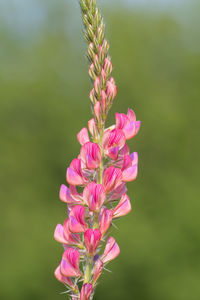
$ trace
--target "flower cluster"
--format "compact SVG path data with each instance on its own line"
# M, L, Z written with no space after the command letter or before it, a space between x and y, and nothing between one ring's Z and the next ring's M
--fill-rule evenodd
M87 300L92 299L97 281L102 272L105 265L119 255L120 249L114 238L108 234L108 230L112 226L113 220L125 215L131 211L131 204L127 192L126 183L136 179L138 170L138 157L137 152L131 153L126 142L138 133L140 126L140 121L136 121L135 113L129 108L127 114L117 113L115 124L105 129L106 117L116 95L117 89L114 80L111 76L112 64L108 54L108 44L104 37L104 25L99 11L94 0L81 0L80 2L89 46L88 51L90 63L89 74L94 84L90 96L93 118L88 121L88 128L84 127L76 136L81 146L79 155L72 161L67 169L66 176L67 186L63 184L60 189L60 200L67 204L68 212L63 225L58 224L54 233L54 238L64 246L64 252L61 261L55 272L56 278L68 287L72 300Z

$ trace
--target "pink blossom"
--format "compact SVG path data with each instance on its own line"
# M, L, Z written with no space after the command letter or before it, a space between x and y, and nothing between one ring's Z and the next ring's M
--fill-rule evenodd
M82 128L80 132L77 134L77 138L80 144L83 145L90 141L87 128L85 127L83 128Z
M104 133L103 140L103 147L106 155L115 160L117 159L120 148L121 149L124 147L126 140L125 136L122 130L115 129L111 130L109 129Z
M113 211L106 208L102 208L100 215L100 221L99 219L100 225L100 227L99 228L101 232L102 236L107 232L111 224L113 216Z
M80 205L75 205L71 210L69 214L69 227L70 231L74 233L83 232L88 229L88 225L85 221L85 209L84 207Z
M80 157L86 165L87 168L90 169L95 169L99 167L101 160L101 151L99 145L95 143L89 142L85 144L81 147Z
M107 241L107 243L103 254L101 258L101 261L102 259L103 263L105 263L114 259L119 255L120 251L120 249L118 245L113 237L109 237Z
M125 194L126 195L123 195L118 204L114 209L113 212L113 218L117 218L123 216L127 214L131 211L131 205L129 197Z
M130 109L128 109L128 111L127 115L123 114L116 113L116 128L118 129L122 129L126 137L126 139L130 139L134 137L138 132L140 128L140 121L136 121L135 113Z
M90 132L93 137L93 138L97 138L98 134L98 132L95 120L94 119L93 117L92 119L88 121L88 127Z
M79 267L79 251L74 249L75 248L67 248L63 254L61 262L60 269L62 275L68 277L77 277L81 276L81 273Z
M89 254L94 255L97 247L98 247L99 243L101 239L101 233L99 229L94 229L94 231L91 227L90 229L86 230L84 234L84 240L87 251Z
M86 186L83 192L83 199L87 204L91 212L92 211L98 211L101 207L105 199L105 193L103 185L92 182Z
M70 186L70 188L69 188L63 184L62 183L60 190L59 196L61 200L62 201L68 204L80 204L83 202L80 199L81 195L78 194L76 190L75 186Z
M83 185L85 182L81 168L81 160L76 158L77 159L73 159L71 163L69 168L67 168L67 172L66 177L68 183L72 185Z
M81 291L80 296L80 300L89 300L91 295L93 291L93 288L91 283L87 283L83 285Z
M103 174L103 184L106 192L110 192L112 190L117 188L121 183L122 177L122 173L120 169L112 166L106 169L105 170Z
M59 265L56 269L54 273L54 274L57 279L58 280L63 283L71 287L74 287L74 285L70 277L66 277L62 275L61 270L61 266Z

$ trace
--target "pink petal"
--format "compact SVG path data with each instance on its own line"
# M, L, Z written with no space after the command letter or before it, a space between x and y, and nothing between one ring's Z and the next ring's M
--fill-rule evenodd
M116 128L118 129L122 129L129 123L129 119L125 114L121 113L120 114L118 113L115 114L116 122Z
M101 233L99 229L94 229L94 231L91 227L90 229L86 230L84 234L84 240L87 251L89 254L93 254L94 256L97 247L101 239Z
M114 259L119 255L120 251L120 249L118 245L113 237L109 237L107 241L107 243L103 254L101 258L101 261L102 259L103 263L105 263Z
M119 151L119 146L111 148L108 150L108 155L111 159L116 160L117 160Z
M132 166L132 160L130 155L126 155L125 157L124 155L123 166L122 167L122 171Z
M136 119L136 116L133 110L128 108L127 117L128 117L130 121L134 121L135 123Z
M121 198L121 196L127 192L126 182L125 184L124 182L122 183L115 189L110 193L108 199L109 197L109 201L115 200Z
M93 137L94 138L98 136L98 132L95 120L94 119L94 118L88 121L88 127L90 132Z
M106 208L103 208L100 215L100 226L99 228L101 232L102 236L107 232L110 227L112 221L113 215L113 211Z
M72 185L82 185L84 184L84 180L81 169L81 160L79 159L74 159L71 163L69 168L67 170L66 178L68 183Z
M69 228L71 232L76 233L80 232L84 232L88 227L87 223L85 221L85 209L84 207L80 205L75 205L71 210L69 214Z
M66 186L63 184L62 183L60 190L59 196L61 200L62 201L69 204L81 204L82 202L82 201L73 195L71 191L71 187L70 189ZM75 188L74 186L73 191Z
M115 82L113 78L112 77L109 81L108 79L106 93L109 99L109 101L112 101L115 97L117 93L117 88L115 84Z
M98 120L99 120L100 112L101 108L100 103L101 102L97 101L94 106L94 113L97 119Z
M77 138L80 144L83 145L88 142L90 141L87 128L85 127L86 128L82 128L80 132L77 134Z
M89 300L91 295L93 291L93 288L91 283L87 283L83 285L81 291L80 296L80 300Z
M105 199L105 193L103 185L92 182L86 186L83 192L83 198L84 200L87 204L91 212L92 211L98 211L101 207L102 206Z
M78 277L82 274L81 273L79 269L79 252L73 248L68 248L64 253L62 258L61 265L61 273L63 276L70 277Z
M101 160L101 151L99 145L95 143L89 142L82 146L80 154L81 159L84 161L88 169L95 169L99 167Z
M136 152L134 152L130 154L130 157L132 161L132 165L138 164L138 153Z
M54 239L59 242L65 244L65 243L67 244L68 242L65 237L63 227L61 224L57 224L56 228L54 232Z
M126 169L122 172L122 181L127 182L129 182L135 180L137 176L138 170L138 166L136 165L138 164L134 165Z
M99 258L95 263L94 268L93 282L95 285L96 280L97 281L103 270L103 263L101 259Z
M127 214L131 211L131 205L129 197L125 194L126 195L123 195L120 201L116 207L114 208L113 213L113 218L117 218L123 216Z
M112 166L106 169L105 170L103 174L103 184L106 192L110 192L113 189L117 188L121 183L122 175L121 170Z
M67 241L67 244L76 245L77 245L81 244L80 240L80 236L77 234L71 232L69 226L69 219L66 219L63 225L63 227L64 235Z
M56 269L54 273L55 276L57 280L63 283L68 285L68 286L72 287L74 286L72 281L71 281L70 277L66 277L61 274L61 269L60 264Z

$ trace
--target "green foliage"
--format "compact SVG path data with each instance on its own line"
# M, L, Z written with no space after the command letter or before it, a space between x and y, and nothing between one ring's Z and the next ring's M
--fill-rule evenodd
M199 273L200 249L199 226L199 153L200 147L199 138L200 84L200 52L186 46L183 28L169 16L137 13L131 11L106 11L107 31L111 46L112 61L115 68L113 73L117 83L119 92L110 114L110 122L114 121L114 111L125 112L129 106L133 108L142 124L141 131L130 146L132 150L139 152L139 176L137 181L129 185L129 195L133 203L132 213L116 222L119 229L112 232L121 248L121 255L109 267L114 273L105 273L100 280L95 299L178 300L198 300L200 296ZM59 295L65 288L52 276L61 256L62 248L53 239L53 232L57 223L62 222L66 214L65 207L58 199L59 185L65 182L65 173L67 165L79 153L79 146L75 136L91 117L88 97L90 86L87 74L87 63L83 55L83 43L80 39L80 29L71 37L66 34L64 28L65 13L55 16L53 21L61 26L51 31L51 16L40 27L38 35L30 37L27 42L22 40L5 28L1 38L0 61L0 88L1 92L0 111L1 145L0 149L1 213L1 277L0 300L67 299L66 295Z

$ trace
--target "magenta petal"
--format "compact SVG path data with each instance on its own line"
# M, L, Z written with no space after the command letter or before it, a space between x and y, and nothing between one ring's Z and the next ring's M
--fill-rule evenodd
M130 121L134 121L135 123L136 119L136 116L133 110L128 108L127 117L128 117Z
M114 208L113 213L113 218L117 218L123 216L127 214L131 211L131 205L129 197L125 194L126 195L123 195L120 201L116 207Z
M54 239L59 242L65 244L65 243L67 244L68 242L65 237L63 229L63 226L61 224L57 224L56 228L54 232Z
M72 185L80 185L84 184L84 179L82 174L81 165L81 160L79 159L74 159L71 163L69 168L67 170L66 178L68 183Z
M72 233L69 228L69 219L66 219L63 226L64 235L66 239L67 243L67 244L76 245L81 243L80 241L80 237L79 234Z
M75 187L71 189L70 187L70 189L66 186L63 184L62 183L60 190L59 196L61 200L62 201L68 204L81 204L82 202L81 200L76 197L73 196L72 192L70 191L74 191ZM79 194L77 192L76 196Z
M106 192L110 192L113 189L117 188L121 183L122 175L121 170L112 166L104 170L103 177L103 184Z
M78 277L82 274L81 273L79 269L79 252L73 248L68 248L64 253L62 258L61 265L61 273L63 276L70 277Z
M94 231L91 227L90 229L86 230L84 234L84 240L87 251L89 254L93 254L94 255L99 243L101 239L101 233L99 229L94 229Z
M77 134L77 138L80 144L83 145L88 142L90 141L87 128L85 127L83 128L82 128L80 132Z
M128 155L124 156L124 157L122 169L122 171L130 167L131 167L132 163L132 160L130 155Z
M115 200L121 198L121 196L127 192L127 190L126 183L124 182L122 183L115 189L109 194L109 201Z
M80 296L80 300L89 300L91 295L93 291L93 288L91 283L87 283L83 285L81 291Z
M63 283L69 285L67 286L73 287L73 283L71 279L69 278L71 277L66 277L61 274L61 269L60 264L56 269L54 273L55 276L57 280Z
M119 146L115 146L117 147L110 148L108 151L108 155L111 159L116 160L117 160L119 151Z
M115 114L116 120L116 128L121 129L122 129L126 126L129 121L129 119L125 114L121 113L120 114L118 113Z
M83 192L83 198L84 200L87 204L91 212L92 211L96 211L100 209L105 199L105 193L103 185L92 182L86 186Z
M101 261L102 259L103 263L105 263L114 259L119 255L120 251L120 249L118 245L113 237L109 237L107 241L107 243L103 254L101 258Z
M136 152L134 152L130 154L130 157L132 161L132 165L138 164L138 153Z
M85 209L84 207L80 205L75 205L71 210L69 214L69 228L71 232L76 233L80 232L84 232L88 227L87 223L85 221Z
M106 208L103 208L100 215L100 225L99 229L100 229L102 236L107 232L111 224L113 216L113 211Z
M135 180L137 176L138 170L138 166L136 165L138 164L134 165L128 168L122 172L122 181L127 182L129 182Z
M90 132L93 137L96 137L98 134L98 132L96 124L94 118L88 121L88 127Z
M90 169L95 169L99 167L101 160L101 151L99 145L95 143L89 142L82 146L80 154L80 157L86 165L87 168Z

